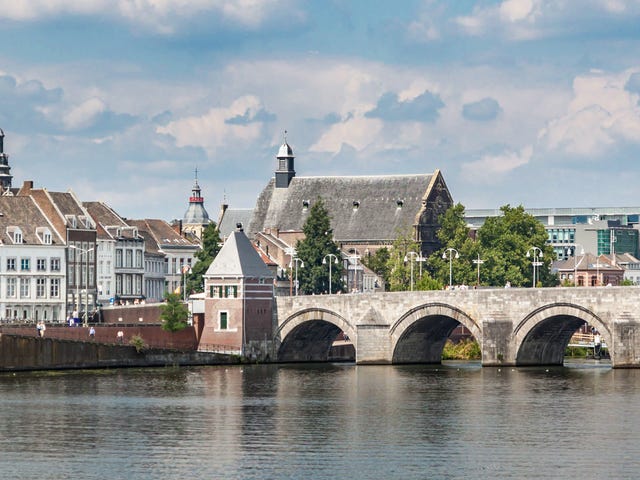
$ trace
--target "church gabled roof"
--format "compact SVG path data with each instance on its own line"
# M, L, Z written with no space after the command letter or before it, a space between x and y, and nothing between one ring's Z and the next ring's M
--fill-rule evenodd
M397 235L399 229L405 229L418 223L418 217L428 198L435 180L440 178L439 170L433 174L323 177L294 177L287 188L276 188L273 178L260 194L248 230L250 236L275 226L281 231L301 231L307 218L310 207L321 197L331 218L331 224L335 239L342 241L377 240L393 240Z
M236 231L231 233L221 249L214 259L204 277L249 277L258 278L260 277L273 278L273 274L268 268L243 231Z

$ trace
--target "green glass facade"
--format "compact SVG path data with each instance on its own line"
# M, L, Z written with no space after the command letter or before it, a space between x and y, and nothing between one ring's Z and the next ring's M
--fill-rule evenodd
M638 255L638 235L639 231L635 229L606 229L606 230L597 230L597 254L611 254L613 249L617 254L629 253L637 257Z

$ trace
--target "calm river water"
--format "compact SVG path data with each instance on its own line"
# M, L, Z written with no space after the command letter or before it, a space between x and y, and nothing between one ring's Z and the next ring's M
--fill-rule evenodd
M0 378L0 476L4 479L324 479L529 478L640 478L640 370L613 370L603 363L576 363L560 368L483 368L473 363L453 363L437 367L415 366L293 365L2 374Z

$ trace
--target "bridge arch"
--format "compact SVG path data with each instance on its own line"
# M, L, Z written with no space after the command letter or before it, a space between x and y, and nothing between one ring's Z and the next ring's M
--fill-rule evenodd
M440 363L444 346L452 331L460 324L467 328L482 346L482 333L481 329L473 318L461 310L448 304L434 302L415 307L403 314L392 326L390 330L390 336L392 356L392 363Z
M516 365L562 365L564 360L564 353L571 337L579 327L586 323L595 327L600 333L605 343L610 347L612 346L612 336L607 324L598 316L585 307L569 303L554 303L537 309L525 317L515 328L513 334L516 351ZM613 357L611 347L609 351Z
M341 332L345 332L349 338L355 341L357 332L352 324L342 316L330 310L322 308L309 308L299 311L287 318L279 327L275 334L276 345L279 344L277 355L277 362L310 362L327 361L331 347L337 335Z

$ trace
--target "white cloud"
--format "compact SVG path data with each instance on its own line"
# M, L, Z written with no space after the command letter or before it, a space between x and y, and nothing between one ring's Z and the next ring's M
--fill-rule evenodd
M533 147L528 145L518 151L508 150L496 155L485 155L477 161L462 164L462 177L471 182L481 182L485 184L499 183L505 175L517 168L527 164L531 160L533 153Z
M361 151L368 147L377 140L385 124L382 120L359 117L350 119L345 122L332 125L314 144L309 147L309 151L314 152L321 152L338 153L344 144L350 145L357 150Z
M237 142L247 143L256 141L260 138L262 129L262 122L257 122L245 124L229 124L228 120L245 115L248 112L258 112L264 110L264 106L257 96L248 95L235 99L229 107L223 107L213 108L203 115L186 117L169 123L165 126L156 128L158 133L172 135L176 140L176 145L180 147L189 146L203 147L208 153L213 158L217 149L224 146L231 146Z
M104 102L98 98L94 97L85 101L72 109L63 117L63 123L66 129L70 129L87 128L97 116L106 111L106 106Z
M549 122L547 126L539 132L540 144L549 149L587 157L595 157L602 154L618 141L640 143L640 110L637 103L638 99L636 95L625 90L625 85L632 72L624 72L620 74L608 74L596 71L587 75L578 77L573 82L573 98L564 115Z
M147 27L161 33L169 34L175 31L177 25L181 20L194 18L204 14L212 14L220 16L223 20L250 29L259 28L262 24L285 12L288 18L302 18L303 14L293 4L294 0L123 0L84 0L80 1L64 0L0 0L0 18L16 21L35 21L63 15L105 16L123 19L130 23Z
M504 0L498 5L476 6L471 15L457 17L454 21L466 34L474 36L489 35L497 35L516 40L527 40L568 34L574 36L576 32L593 33L593 29L603 25L606 20L626 22L631 16L640 14L640 3L636 0L624 2L617 0L569 0L561 2L554 0Z

